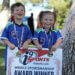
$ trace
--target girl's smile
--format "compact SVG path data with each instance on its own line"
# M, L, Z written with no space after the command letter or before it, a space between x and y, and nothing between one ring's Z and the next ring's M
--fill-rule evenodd
M43 16L42 21L42 23L45 29L49 30L50 28L54 23L54 15L49 13L50 14L46 13L48 14L45 13Z

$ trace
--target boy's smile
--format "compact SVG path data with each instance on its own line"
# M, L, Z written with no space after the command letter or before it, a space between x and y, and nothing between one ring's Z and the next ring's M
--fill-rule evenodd
M15 7L14 10L13 14L15 18L16 19L20 20L24 17L25 13L24 8L21 6L17 7Z

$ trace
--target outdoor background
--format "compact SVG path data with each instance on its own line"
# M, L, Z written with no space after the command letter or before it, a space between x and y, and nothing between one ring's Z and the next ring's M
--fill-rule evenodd
M60 31L63 27L66 20L66 18L68 15L72 2L71 0L0 0L0 36L1 34L3 29L7 24L8 19L10 16L10 7L13 3L17 2L21 2L25 5L26 11L26 16L30 16L30 14L32 11L34 15L34 19L36 23L35 22L35 27L37 27L37 23L36 25L37 21L37 17L39 12L44 9L52 10L55 9L57 13L57 16L56 27L60 29ZM5 46L1 44L0 45L0 73L1 75L5 75L4 62L4 52Z

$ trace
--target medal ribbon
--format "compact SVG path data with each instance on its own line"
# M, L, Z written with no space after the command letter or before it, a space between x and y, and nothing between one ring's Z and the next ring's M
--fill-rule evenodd
M18 45L19 50L22 46L23 37L24 29L24 25L22 28L22 32L20 40L19 39L17 34L16 36L18 37L16 37ZM17 30L16 29L16 25L14 23L14 27L15 33L16 35Z

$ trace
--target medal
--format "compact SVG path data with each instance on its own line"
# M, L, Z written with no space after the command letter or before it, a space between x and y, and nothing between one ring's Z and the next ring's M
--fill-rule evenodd
M22 46L23 37L24 29L24 25L22 28L22 32L20 40L19 40L18 36L16 37L18 45L18 49L20 49ZM16 25L14 23L14 27L15 33L16 35L17 30L16 29Z

